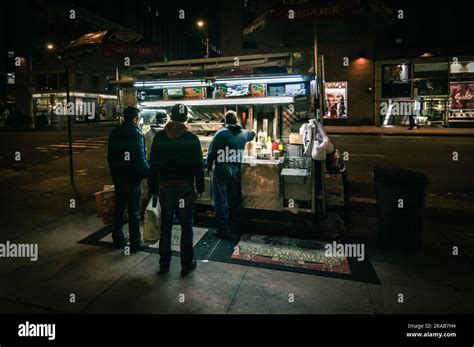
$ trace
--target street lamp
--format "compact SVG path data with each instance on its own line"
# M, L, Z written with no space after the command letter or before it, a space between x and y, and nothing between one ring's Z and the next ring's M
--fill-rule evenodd
M48 43L47 42L46 47L48 50L53 50L54 49L54 45L52 43Z
M201 29L205 30L205 36L206 53L205 58L209 58L209 39L206 25L205 21L200 19L201 20L197 20L196 24L199 29Z

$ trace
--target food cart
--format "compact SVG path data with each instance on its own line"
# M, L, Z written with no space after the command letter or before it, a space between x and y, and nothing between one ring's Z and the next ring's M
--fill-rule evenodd
M120 84L122 107L132 105L141 109L142 131L146 131L154 117L154 113L160 110L169 113L172 106L178 103L186 105L191 113L187 126L200 137L203 150L204 161L213 135L224 125L224 115L227 110L235 110L242 128L256 131L256 140L245 149L242 165L242 207L246 209L317 215L324 203L324 194L320 194L322 176L319 163L303 155L302 139L298 132L300 126L314 116L314 100L315 86L314 73L310 73L312 62L311 52L301 52L185 60L132 66L130 79ZM201 205L211 205L210 178L205 172L206 191L196 202ZM278 143L278 154L264 150L269 141Z

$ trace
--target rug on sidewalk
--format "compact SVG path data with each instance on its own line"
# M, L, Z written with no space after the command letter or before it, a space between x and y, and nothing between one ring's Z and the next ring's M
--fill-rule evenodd
M194 244L195 258L201 260L205 260L216 243L219 240L213 236L212 233L208 232L209 228L194 227L194 236L193 240ZM112 229L111 225L107 225L78 242L78 243L82 244L105 247L113 249L112 233ZM174 257L180 255L180 225L173 225L171 246ZM145 243L142 251L159 254L159 242L153 243ZM126 238L128 238L128 228L126 224L123 230ZM140 231L143 236L143 223L141 222Z
M341 254L327 255L325 245L332 242L269 235L249 234L236 235L231 240L223 240L216 237L213 229L202 227L194 227L194 249L196 259L223 262L286 271L378 284L381 283L374 269L366 252L359 259L355 257L348 257ZM84 244L113 248L110 226L106 226L78 242ZM172 245L173 255L179 256L180 226L174 225L172 233ZM158 243L146 245L142 251L152 253L158 253ZM124 232L128 229L124 226Z
M306 239L300 239L278 236L250 234L244 234L239 238L228 240L220 240L209 255L208 260L225 262L271 269L301 273L370 283L381 284L366 252L360 260L355 257L348 257L341 255L327 256L325 246L332 242Z

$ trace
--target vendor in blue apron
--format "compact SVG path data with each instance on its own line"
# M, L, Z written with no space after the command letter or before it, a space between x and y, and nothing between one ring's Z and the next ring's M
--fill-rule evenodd
M241 164L246 143L252 141L255 137L255 132L246 130L237 124L237 113L231 110L226 112L225 117L225 126L215 134L210 144L207 160L207 168L210 175L212 175L212 185L211 189L214 208L216 215L218 229L216 235L221 238L229 238L232 232L236 231L236 226L235 213L241 201Z

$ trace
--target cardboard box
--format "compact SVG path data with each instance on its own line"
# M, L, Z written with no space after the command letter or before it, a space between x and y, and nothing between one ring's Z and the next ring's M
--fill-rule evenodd
M289 142L291 144L303 145L303 136L298 133L290 133Z

